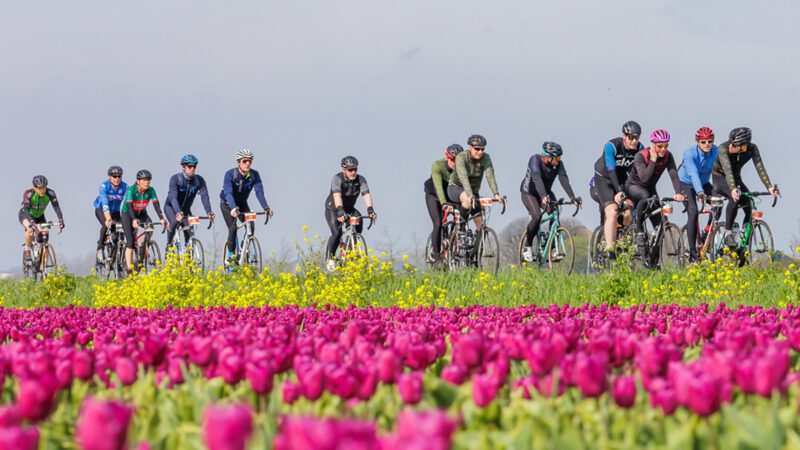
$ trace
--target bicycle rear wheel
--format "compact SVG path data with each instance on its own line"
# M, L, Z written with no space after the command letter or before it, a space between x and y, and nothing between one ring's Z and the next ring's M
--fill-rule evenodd
M675 224L669 223L664 226L662 240L661 240L659 252L660 265L662 269L674 269L683 267L684 261L684 247L681 232Z
M767 223L759 220L754 220L752 223L753 227L750 239L748 260L751 265L765 265L771 263L774 253L774 242L772 233Z
M477 259L478 267L482 270L497 273L499 266L500 252L499 241L496 233L491 227L485 227L482 231L482 236L478 244L477 255Z
M609 268L609 262L606 250L604 231L604 227L601 225L594 229L594 230L589 241L589 249L587 261L587 273L591 273L604 271Z
M449 233L447 252L445 256L445 260L447 267L450 271L455 271L466 266L467 262L466 253L466 249L462 248L463 232L455 228Z
M162 262L160 249L158 245L155 241L149 241L145 252L143 264L144 264L144 271L149 273L156 269Z
M52 275L57 275L58 271L57 260L56 256L55 251L51 244L47 243L42 246L42 250L40 266L40 271L42 279Z
M250 236L247 240L243 249L244 253L243 259L245 264L253 268L257 272L261 272L263 263L262 258L262 254L260 244L255 236Z
M202 272L205 267L205 258L204 249L201 243L198 239L192 238L189 242L188 250L190 254L195 268Z
M551 270L562 273L569 274L573 269L575 258L575 252L574 241L569 231L564 227L558 227L547 250L548 266Z

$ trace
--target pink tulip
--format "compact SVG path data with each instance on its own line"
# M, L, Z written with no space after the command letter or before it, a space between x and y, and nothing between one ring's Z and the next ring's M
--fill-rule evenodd
M421 401L423 392L423 385L422 374L418 372L411 372L400 375L398 382L398 389L403 402L407 404L416 404Z
M282 393L283 401L288 404L293 404L302 394L300 386L298 384L290 382L285 382L282 387Z
M207 366L212 361L213 355L212 339L205 337L194 337L189 344L189 358L192 364L202 367Z
M616 404L621 407L627 409L631 408L634 405L637 391L634 377L630 376L618 376L614 381L612 385L612 396Z
M378 377L381 382L389 385L395 381L401 370L401 363L399 358L393 350L387 349L379 353L376 364L377 363Z
M0 427L0 448L4 449L23 450L36 450L39 446L39 433L37 429L32 427L28 428L24 428L17 426L13 426L11 427Z
M441 375L441 379L449 383L457 386L462 384L466 381L467 377L467 372L463 367L455 365L450 365L445 367L442 371Z
M461 335L456 335L453 341L453 361L455 364L462 365L469 368L478 366L481 364L483 344L483 339L481 335L474 333L468 333Z
M39 380L31 379L20 381L17 402L20 415L25 419L35 422L41 421L47 418L53 410L55 405L55 391L54 386L43 383Z
M273 388L273 373L268 363L265 362L258 364L250 362L246 366L246 377L255 393L259 395L265 395L270 393Z
M116 360L115 367L115 371L121 383L127 386L135 383L137 379L137 369L136 364L131 358L125 357L121 357Z
M73 375L82 381L88 381L92 378L94 371L94 367L92 355L87 350L77 350L73 356Z
M720 385L717 379L711 376L704 374L696 374L695 378L690 381L690 389L689 396L687 400L687 406L700 416L705 417L710 415L718 411L720 407Z
M83 402L76 426L76 439L83 450L120 450L125 448L129 423L133 413L132 409L124 404L118 402L97 400L90 397Z
M607 382L605 370L606 370L605 364L603 360L597 356L580 353L576 359L574 370L574 380L581 392L586 397L598 397L606 390Z
M251 410L245 405L232 405L224 406L212 405L206 408L204 419L204 439L209 450L245 450L253 430L253 419Z
M476 375L472 377L472 398L476 405L483 408L489 405L494 399L497 393L497 385L491 377L486 375Z
M381 439L381 450L408 450L412 449L429 450L446 450L451 448L452 442L452 436L457 426L456 421L449 419L444 411L421 412L421 413L406 411L400 413L397 421L396 434Z
M0 428L8 428L20 425L22 421L22 417L17 406L15 405L0 405Z

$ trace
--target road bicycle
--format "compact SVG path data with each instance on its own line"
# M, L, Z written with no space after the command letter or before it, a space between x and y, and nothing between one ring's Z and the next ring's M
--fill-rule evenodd
M715 260L715 252L713 244L713 237L717 229L724 226L724 221L716 220L720 215L725 198L720 196L708 196L706 201L701 202L701 206L698 210L698 216L707 215L706 225L701 229L699 225L700 220L698 220L698 231L696 234L697 241L696 246L699 260L706 259ZM689 257L688 224L681 227L681 239L683 243L684 253L684 261L689 261ZM708 210L705 206L709 206Z
M154 231L154 224L150 222L139 222L138 232L140 233L134 237L134 246L132 256L132 260L133 268L139 272L150 273L162 264L160 246L151 238ZM117 264L117 278L121 279L127 276L128 272L127 267L125 267L125 245L123 241L117 241L117 260L122 262L122 264ZM162 234L166 232L166 227L163 227Z
M23 273L26 278L39 279L43 280L52 275L57 275L58 270L56 254L54 248L49 242L49 230L55 226L53 222L47 222L33 225L34 235L30 251L30 258L25 258L23 253Z
M719 226L715 231L711 239L714 247L715 256L721 258L725 261L736 262L740 267L746 264L756 265L765 264L771 262L774 254L774 240L770 228L763 219L763 211L758 211L757 206L760 202L759 197L773 195L768 192L742 192L742 197L751 204L752 210L750 221L744 223L743 228L739 233L736 222L732 231L736 245L731 248L725 244L725 226ZM773 197L772 208L776 205L778 197Z
M610 269L613 260L609 255L606 244L604 230L604 226L602 223L594 229L590 238L587 262L587 273L599 272ZM633 210L631 201L625 198L618 206L616 230L616 238L615 242L620 242L630 231L626 228L634 226L632 222L627 225L623 224L627 211L631 211L631 218L633 218Z
M561 206L574 203L562 198L555 201L548 202L546 211L541 220L538 234L534 238L531 246L532 258L530 262L525 260L523 254L527 237L527 229L523 230L519 243L518 258L520 265L535 265L539 267L545 267L554 271L569 274L573 269L575 258L575 247L573 237L567 228L561 226L560 219ZM576 216L581 207L581 201L578 197L572 217Z
M116 277L120 274L126 273L124 253L125 243L125 236L122 224L118 222L112 222L110 227L107 229L102 249L103 255L102 261L95 261L95 273L100 278L110 279Z
M500 249L497 234L488 224L492 205L498 201L493 198L476 198L477 203L480 207L480 215L484 218L481 226L477 229L473 230L469 225L477 214L469 214L466 219L461 216L460 208L456 208L453 212L453 225L449 235L442 241L442 245L445 250L446 265L449 270L454 271L466 267L476 267L482 270L495 273L499 270ZM506 211L506 197L502 197L502 205L501 216Z
M186 226L181 225L177 227L174 235L172 241L167 244L167 255L174 255L179 264L183 264L185 255L190 255L193 267L200 270L201 272L205 270L205 256L204 249L200 240L195 237L196 226L203 220L208 220L209 223L206 229L210 229L213 225L214 220L208 216L188 216Z
M648 268L669 269L682 267L684 262L683 242L679 228L674 224L669 222L669 216L675 211L671 203L677 201L671 197L660 197L656 195L642 201L646 202L644 227L645 231L644 245L638 248L635 237L636 227L631 227L626 229L634 248L632 260L635 268ZM647 219L656 215L661 215L661 221L651 233L648 229L650 226Z
M348 259L367 256L368 248L365 240L362 234L357 230L363 220L369 219L368 231L374 223L369 215L346 215L344 220L340 225L342 232L339 244L336 249L334 256L335 265L338 266L344 263Z
M447 245L449 242L448 238L451 234L455 226L455 217L454 213L458 207L455 203L447 202L443 208L443 213L440 230L440 242L439 261L446 261L448 250ZM425 249L426 263L429 267L433 267L434 263L436 260L432 244L433 232L431 232L427 239Z
M237 224L237 234L239 229L245 229L241 238L237 235L235 259L232 263L226 260L225 264L229 271L234 270L235 266L250 266L257 272L261 272L263 265L263 259L261 247L259 242L255 235L255 223L260 215L265 216L264 226L268 224L270 217L266 211L259 212L243 212L244 219L241 223ZM227 258L228 252L227 241L223 249L223 253Z

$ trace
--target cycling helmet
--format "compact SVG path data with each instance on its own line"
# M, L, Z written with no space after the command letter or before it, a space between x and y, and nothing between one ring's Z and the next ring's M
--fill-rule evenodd
M739 146L737 145L750 144L752 136L751 129L746 127L738 127L731 130L729 136L729 140L730 144Z
M551 141L547 141L542 144L542 155L553 157L559 157L563 154L563 150L560 144Z
M622 129L622 135L637 137L641 136L642 130L641 126L637 122L633 121L628 121L623 124Z
M666 130L662 129L657 129L651 133L650 138L651 143L668 143L670 140L670 134Z
M237 162L243 159L254 159L254 155L252 151L248 149L244 148L239 150L236 153L236 160Z
M454 159L459 153L463 152L463 148L461 145L457 144L452 144L446 148L445 153L445 157L449 159Z
M476 134L470 136L467 141L467 144L472 146L475 147L485 147L487 144L487 140L482 135L478 135Z
M197 165L198 163L198 158L194 155L191 154L187 154L182 157L180 161L181 165Z
M123 175L123 169L119 166L114 165L114 166L109 167L108 172L107 171L108 176L116 175L120 176Z
M713 130L707 127L701 127L696 131L695 138L697 140L713 140L715 137Z
M359 164L358 160L353 156L347 156L341 159L341 167L346 168L357 168Z
M32 181L32 185L35 187L45 187L48 185L48 181L46 177L42 175L38 175L33 177Z
M139 180L143 179L150 180L152 179L152 175L150 171L145 169L143 169L138 171L136 175L136 179Z

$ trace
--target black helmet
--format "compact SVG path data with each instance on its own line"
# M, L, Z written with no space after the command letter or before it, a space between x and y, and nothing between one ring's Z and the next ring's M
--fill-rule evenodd
M479 135L475 134L470 136L467 141L467 144L474 147L485 147L487 144L487 140L481 135Z
M152 179L152 175L150 171L145 169L144 169L137 171L136 178L138 180L143 179L150 180Z
M546 156L555 157L559 157L563 154L563 150L560 144L549 141L545 141L542 146L542 154Z
M729 143L737 146L751 143L752 134L751 129L746 127L737 127L732 130L729 134Z
M445 152L447 157L448 156L451 158L455 158L459 153L463 152L463 148L461 145L457 144L451 144L451 145L447 147Z
M347 156L341 159L341 167L346 168L357 168L359 164L358 160L353 156Z
M32 185L35 187L45 187L48 185L48 181L46 177L42 175L38 175L33 177L32 181Z
M642 130L641 126L637 122L633 121L628 121L623 124L622 129L622 135L637 137L641 136Z
M116 175L120 175L119 176L123 175L123 169L119 166L114 165L114 166L109 167L108 172L107 171L108 176Z

